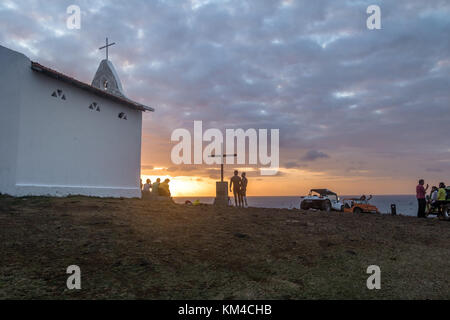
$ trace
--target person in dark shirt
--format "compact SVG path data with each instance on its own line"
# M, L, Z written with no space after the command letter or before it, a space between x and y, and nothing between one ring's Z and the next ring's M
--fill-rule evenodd
M169 188L169 184L170 180L169 179L165 179L165 181L159 184L158 191L160 196L172 197L171 196L170 190Z
M236 170L234 171L234 175L230 180L230 192L231 192L233 188L233 192L235 201L235 206L238 207L236 206L242 207L242 203L241 186L241 179L238 174L238 171ZM239 206L238 204L239 202Z

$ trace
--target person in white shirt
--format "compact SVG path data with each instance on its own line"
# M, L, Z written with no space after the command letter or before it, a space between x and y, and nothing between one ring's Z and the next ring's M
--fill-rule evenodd
M435 186L434 185L431 189L430 196L427 196L427 205L426 216L428 216L428 215L439 207L437 199L438 193L438 188Z
M436 203L437 199L438 192L438 188L435 186L433 186L431 192L431 203L432 205Z
M144 184L143 188L143 192L148 193L150 193L151 185L151 181L152 180L148 179L146 180L146 184Z

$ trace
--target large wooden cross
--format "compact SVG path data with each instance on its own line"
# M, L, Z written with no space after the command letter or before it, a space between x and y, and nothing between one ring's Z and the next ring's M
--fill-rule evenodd
M215 155L214 153L208 157L222 157L221 166L221 182L223 182L224 172L224 158L227 157L237 157L237 154L231 154Z
M106 60L108 60L108 47L115 45L115 42L114 42L110 44L108 42L108 38L106 38L106 45L102 47L99 48L99 50L105 49L106 47Z

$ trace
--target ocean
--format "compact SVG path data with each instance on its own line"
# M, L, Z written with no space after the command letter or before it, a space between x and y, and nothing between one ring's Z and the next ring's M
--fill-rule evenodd
M391 213L391 204L395 204L397 208L397 214L412 216L417 216L417 201L414 195L380 195L378 196L374 195L370 203L378 207L378 208L381 213ZM286 208L290 209L295 208L299 208L301 200L299 196L269 196L267 197L257 196L247 197L249 206L254 207L277 208ZM187 200L194 201L198 199L201 203L212 204L214 200L214 197L174 197L175 203L183 203ZM341 198L348 197L356 197L354 196L341 196ZM232 198L233 204L235 200Z

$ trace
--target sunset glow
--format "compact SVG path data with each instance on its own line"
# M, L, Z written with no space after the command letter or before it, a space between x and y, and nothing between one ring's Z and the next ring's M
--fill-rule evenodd
M145 179L150 179L153 184L159 177L163 182L166 178L170 179L169 185L172 196L213 196L215 191L215 182L211 179L207 179L199 177L179 176L174 177L169 175L158 176L156 175L142 175L143 184L147 180Z

